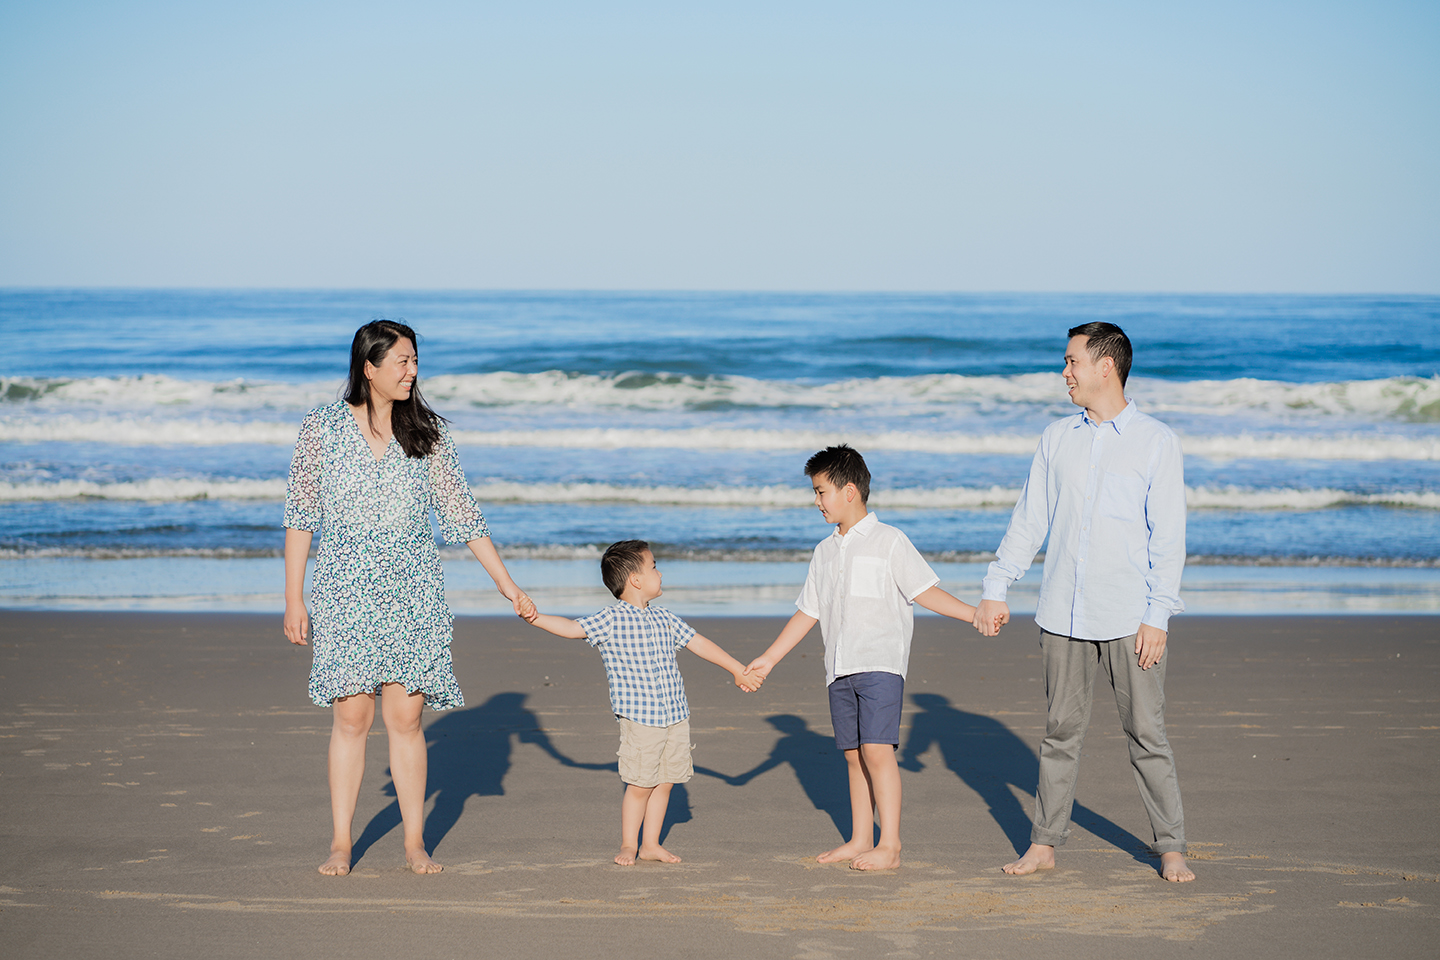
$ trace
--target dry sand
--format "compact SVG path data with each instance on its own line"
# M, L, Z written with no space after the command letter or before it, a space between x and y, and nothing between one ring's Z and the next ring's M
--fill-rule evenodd
M1053 873L1007 878L997 868L1025 846L1044 709L1034 625L1020 620L991 642L932 617L918 623L903 732L905 866L871 875L813 861L849 828L843 764L830 741L817 637L803 643L757 695L743 696L720 670L684 653L699 775L674 795L666 844L684 864L614 867L620 787L613 770L616 735L599 658L588 648L502 618L457 621L456 667L470 707L425 717L432 742L428 834L446 873L422 878L405 872L378 721L357 820L362 854L350 878L319 877L329 832L324 763L330 715L305 699L308 653L283 642L278 617L0 612L0 834L0 954L6 957L644 957L1137 957L1173 954L1294 958L1427 957L1440 953L1440 692L1440 618L1180 618L1173 625L1168 717L1180 767L1196 883L1170 886L1159 879L1116 715L1101 692L1085 751L1073 835ZM779 620L696 619L696 627L743 659L760 651L779 629Z

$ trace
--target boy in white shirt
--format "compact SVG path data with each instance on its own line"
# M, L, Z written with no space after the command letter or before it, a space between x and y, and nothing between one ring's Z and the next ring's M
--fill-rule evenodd
M796 602L798 609L769 649L746 668L746 675L758 674L761 679L820 622L825 649L824 665L837 747L843 751L848 765L853 829L850 841L817 857L821 863L848 861L854 870L892 869L900 864L901 785L896 757L904 684L913 632L913 605L917 603L939 614L972 623L976 609L938 588L939 579L902 531L881 522L866 509L871 475L860 453L844 444L827 448L808 459L804 473L812 479L815 502L825 520L836 525L835 532L815 548L803 590ZM880 842L873 841L875 815L880 821Z

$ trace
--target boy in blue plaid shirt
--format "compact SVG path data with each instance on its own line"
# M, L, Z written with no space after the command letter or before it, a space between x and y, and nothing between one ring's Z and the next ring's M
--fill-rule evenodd
M763 679L743 674L746 667L669 611L649 604L661 595L661 575L646 541L630 540L610 545L601 560L603 582L620 601L593 615L576 620L550 615L535 615L529 622L560 637L585 639L601 653L606 670L612 706L620 726L619 774L627 786L622 802L622 845L614 860L619 865L633 865L638 858L677 864L681 859L660 846L659 837L673 784L686 782L693 777L688 706L675 654L682 646L729 671L740 689L753 693Z

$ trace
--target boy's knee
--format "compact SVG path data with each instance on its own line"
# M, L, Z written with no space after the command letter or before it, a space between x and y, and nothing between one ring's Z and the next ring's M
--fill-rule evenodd
M879 766L898 766L898 761L896 755L896 745L885 743L865 743L860 745L859 752L861 759L867 767L873 768Z

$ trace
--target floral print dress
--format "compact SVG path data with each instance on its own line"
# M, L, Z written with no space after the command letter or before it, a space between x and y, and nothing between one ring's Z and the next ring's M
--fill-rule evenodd
M398 683L411 693L421 693L436 711L463 706L463 696L453 675L450 646L453 621L444 594L443 571L429 519L433 506L443 538L453 544L489 536L488 528L467 483L449 433L440 422L440 437L429 456L411 459L392 437L382 458L376 460L347 403L340 401L315 409L303 420L291 464L284 515L284 527L321 533L310 591L313 657L308 693L317 705L327 706L336 698L372 691L383 683Z

